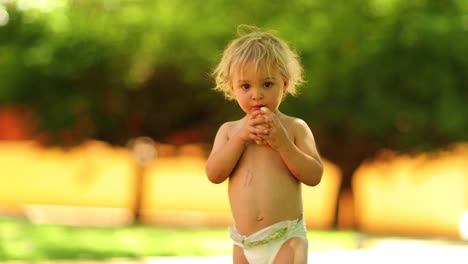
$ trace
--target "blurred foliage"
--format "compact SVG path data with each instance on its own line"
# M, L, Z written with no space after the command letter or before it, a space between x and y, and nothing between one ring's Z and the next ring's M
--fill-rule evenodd
M132 136L147 135L159 141L170 141L170 135L177 131L199 131L198 140L210 142L222 121L242 116L238 107L210 89L214 84L209 74L219 59L223 48L234 37L237 24L253 24L266 29L273 29L300 52L307 82L298 98L288 98L282 107L285 113L298 116L307 121L314 131L321 151L325 156L341 165L345 163L351 168L383 147L399 150L429 149L468 140L468 36L468 2L463 0L344 0L331 2L322 0L291 0L287 3L266 1L221 1L145 0L138 1L98 0L39 1L35 7L33 1L4 1L0 4L5 23L0 28L0 104L26 105L35 117L38 130L47 130L53 143L63 143L65 134L75 142L91 137L122 145Z

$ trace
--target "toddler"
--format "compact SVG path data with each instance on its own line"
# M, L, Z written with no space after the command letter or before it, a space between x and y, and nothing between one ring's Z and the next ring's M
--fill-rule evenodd
M261 31L256 28L240 26L239 37L230 42L224 51L222 59L212 74L216 81L216 90L223 92L226 98L237 102L245 114L242 119L221 124L215 137L212 150L206 162L206 173L209 180L214 183L222 183L229 178L228 193L234 224L229 230L233 243L233 263L307 263L308 244L302 204L301 183L310 186L316 186L321 180L323 168L311 130L303 120L282 113L279 109L281 103L288 94L295 95L297 87L303 82L302 71L298 56L286 42L270 32Z

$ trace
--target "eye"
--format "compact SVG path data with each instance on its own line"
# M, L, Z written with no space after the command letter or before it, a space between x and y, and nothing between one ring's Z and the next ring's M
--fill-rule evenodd
M248 84L241 84L240 88L244 90L248 90L250 87L250 85Z
M271 82L265 82L264 85L265 88L271 88L274 84Z

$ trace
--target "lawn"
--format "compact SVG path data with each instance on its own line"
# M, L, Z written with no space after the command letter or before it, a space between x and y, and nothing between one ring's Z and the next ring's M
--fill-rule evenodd
M223 255L231 254L232 244L228 236L227 229L207 229L170 228L147 225L138 225L123 227L79 227L55 225L35 225L24 219L0 218L0 261L11 260L78 259L136 258L154 256L200 256ZM318 231L314 230L308 232L310 250L333 249L349 249L356 248L356 239L359 235L355 232L337 231Z

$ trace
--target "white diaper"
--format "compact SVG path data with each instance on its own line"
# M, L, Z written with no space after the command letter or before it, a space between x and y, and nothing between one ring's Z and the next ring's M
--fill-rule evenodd
M300 219L284 221L273 224L248 236L246 236L239 234L235 227L229 227L230 236L234 244L242 248L243 248L244 254L249 263L256 264L268 264L273 263L276 255L284 243L291 238L298 237L307 241L307 232L303 218Z

